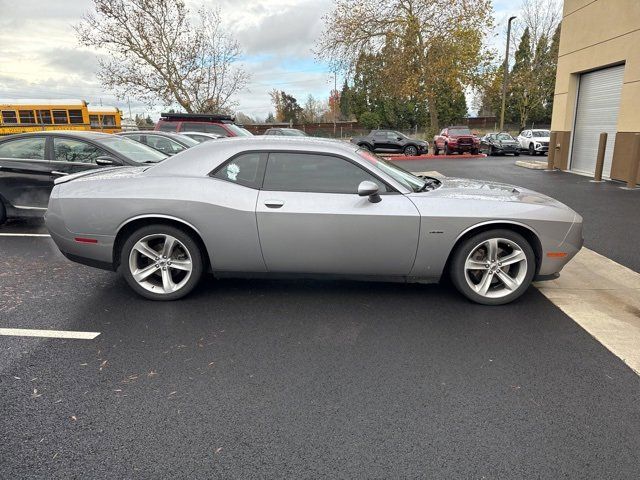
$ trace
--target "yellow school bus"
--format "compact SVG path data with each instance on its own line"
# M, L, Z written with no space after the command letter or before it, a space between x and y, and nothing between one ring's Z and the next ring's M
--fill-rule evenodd
M89 105L88 110L91 130L95 131L99 131L107 133L116 133L121 131L121 112L116 107L106 106L95 106Z
M53 100L37 99L0 99L0 135L4 135L27 132L49 130L90 130L89 115L86 102L82 100L68 99Z

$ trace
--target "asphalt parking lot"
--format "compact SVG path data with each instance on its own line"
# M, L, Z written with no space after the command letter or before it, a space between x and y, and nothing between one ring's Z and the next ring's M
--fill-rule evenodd
M0 336L0 458L2 478L502 478L640 478L640 380L634 372L533 288L514 304L491 308L468 303L449 287L379 283L206 279L193 295L174 303L155 303L136 296L118 275L73 264L62 257L48 237L0 237L0 327L101 332L94 340L46 339ZM581 176L563 192L553 176L512 166L513 159L500 157L481 160L403 162L411 169L521 183L557 197L597 224L585 230L587 246L604 254L624 244L625 236L580 198ZM41 222L10 222L0 233L44 233ZM617 253L620 262L638 271L638 253L627 245ZM592 188L613 189L613 185L597 185Z

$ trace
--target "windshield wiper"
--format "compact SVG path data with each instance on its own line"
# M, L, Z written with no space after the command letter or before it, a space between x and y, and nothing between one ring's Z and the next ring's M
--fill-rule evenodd
M441 184L441 181L435 178L422 175L418 175L418 177L424 180L424 185L417 191L420 192L424 191L428 188L432 190L436 188L437 188L437 186Z

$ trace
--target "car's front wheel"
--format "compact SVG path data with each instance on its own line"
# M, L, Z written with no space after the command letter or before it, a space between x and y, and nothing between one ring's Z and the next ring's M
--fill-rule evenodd
M534 145L535 144L531 143L528 148L528 151L529 155L534 156L536 155L536 151L535 150Z
M142 227L131 234L124 243L121 253L121 264L125 279L134 291L147 298L154 300L175 300L183 297L193 290L202 276L204 262L202 253L196 241L189 235L182 230L168 225L159 224Z
M411 145L404 147L404 152L405 156L417 156L418 152L418 150L415 146Z
M6 213L6 209L4 205L2 200L0 200L0 225L4 224L6 222L7 218Z
M523 236L510 230L497 229L479 233L465 240L457 247L450 265L450 273L451 279L458 291L474 302L487 305L499 305L509 303L520 297L529 286L534 276L536 267L535 255L531 246Z

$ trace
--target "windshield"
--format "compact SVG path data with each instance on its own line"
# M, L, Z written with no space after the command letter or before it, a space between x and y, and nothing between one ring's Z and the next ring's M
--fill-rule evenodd
M449 135L472 135L471 131L467 128L453 128L449 129Z
M148 146L124 137L111 136L106 138L99 138L98 142L130 160L140 163L157 163L167 158L167 155Z
M392 133L396 135L396 136L402 138L407 139L409 138L405 135L399 132L395 131Z
M234 124L228 123L230 124L225 124L225 127L231 131L237 135L235 136L253 136L253 134L244 128L238 126Z
M496 137L499 140L503 140L512 141L514 140L512 136L506 133L499 133L501 134L497 134Z
M536 130L532 131L532 136L535 137L548 137L550 136L550 132L547 130Z
M376 167L409 189L415 192L422 191L427 184L424 180L403 169L392 163L385 160L369 151L360 149L357 152L361 157L370 162Z

